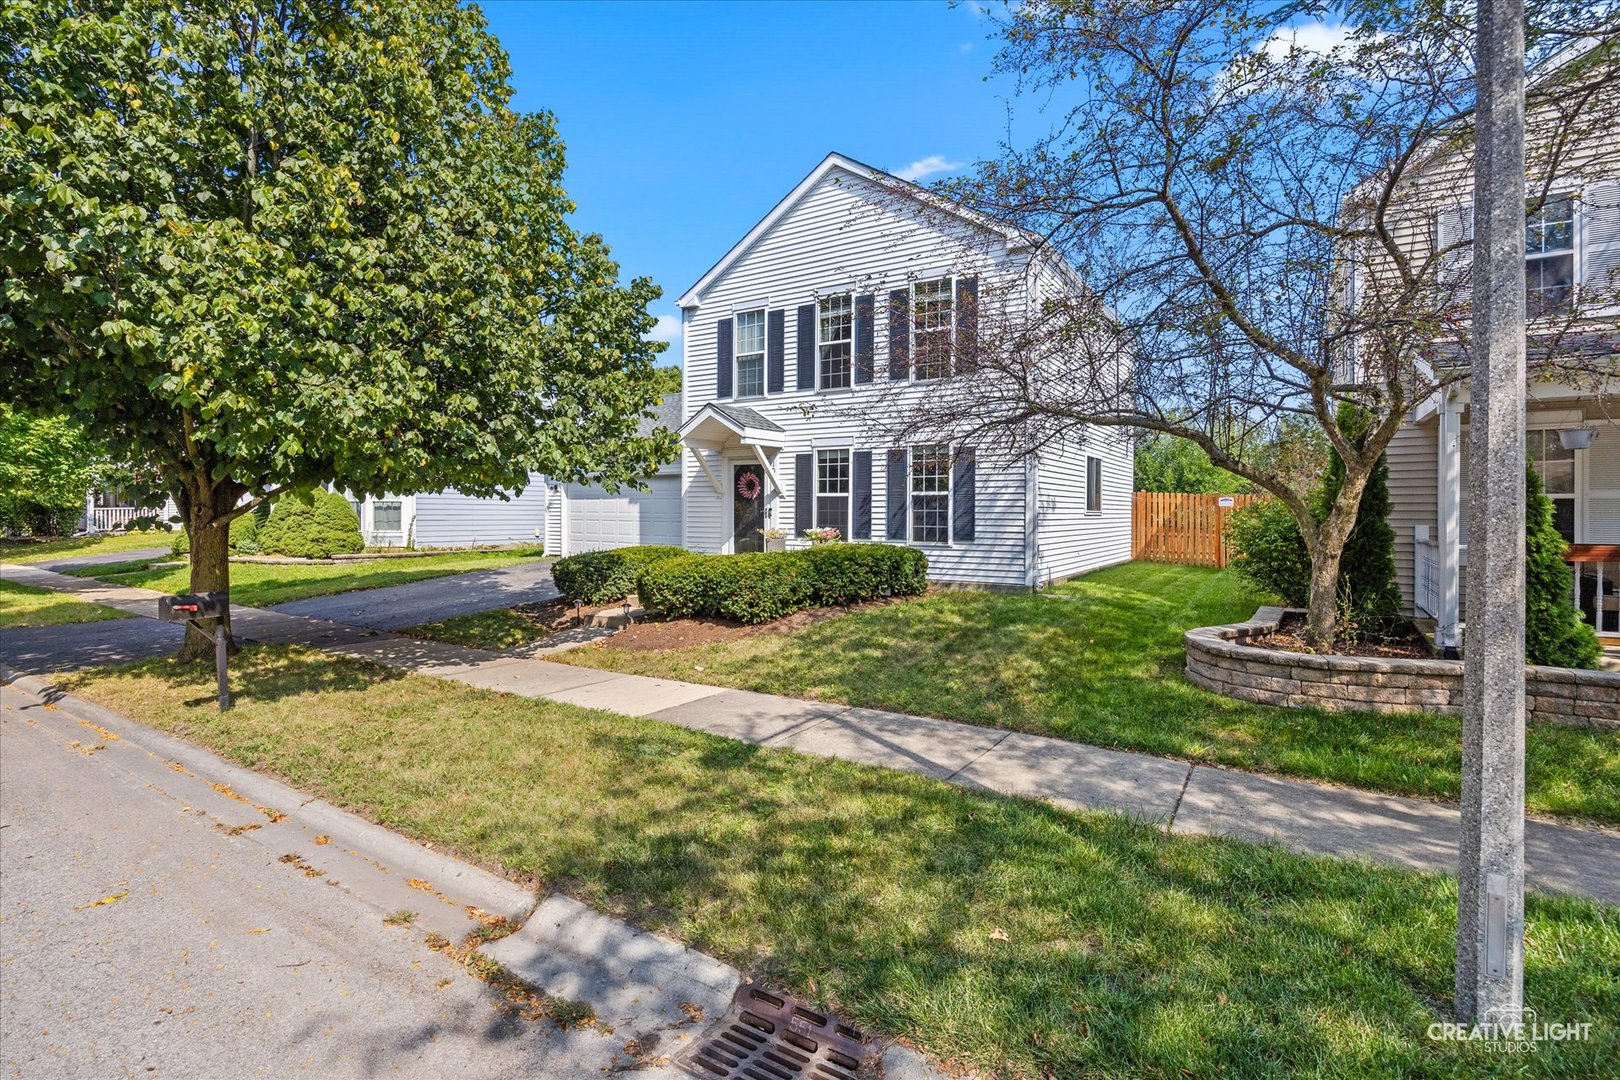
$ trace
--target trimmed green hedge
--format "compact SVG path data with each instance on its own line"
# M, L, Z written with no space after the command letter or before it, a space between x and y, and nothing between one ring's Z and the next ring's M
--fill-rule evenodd
M348 499L336 493L317 491L309 503L293 496L275 502L267 521L257 528L257 542L264 552L300 558L329 558L334 554L360 552L364 546L358 519Z
M686 550L680 547L648 545L589 552L560 559L552 566L551 576L564 598L571 602L584 603L608 603L625 597L636 591L637 575L646 567L660 561L687 556Z
M920 594L926 588L927 556L915 549L875 544L830 544L798 552L728 555L691 555L650 564L640 574L635 588L643 605L671 617L718 617L749 624L766 622L817 605L845 605L888 596Z

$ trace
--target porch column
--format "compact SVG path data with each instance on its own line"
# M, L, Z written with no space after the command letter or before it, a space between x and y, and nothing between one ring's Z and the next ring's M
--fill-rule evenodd
M1460 489L1460 431L1461 407L1453 390L1445 390L1438 416L1438 491L1437 566L1439 610L1437 614L1436 643L1445 657L1456 658L1460 642L1460 543L1459 526L1461 494Z
M93 488L85 493L85 531L93 536L96 532L95 509L95 492Z

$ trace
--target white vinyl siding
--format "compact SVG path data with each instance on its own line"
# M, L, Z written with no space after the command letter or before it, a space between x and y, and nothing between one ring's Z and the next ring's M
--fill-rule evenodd
M509 498L469 496L453 490L436 493L420 493L411 500L406 510L408 538L418 547L440 547L545 543L551 492L544 477L532 472L522 494L508 493Z
M700 307L686 309L683 342L686 419L715 398L717 320L764 306L785 309L786 390L748 405L786 430L781 451L767 451L784 488L773 501L771 525L784 529L790 548L802 547L801 531L814 522L796 522L795 463L797 456L828 449L871 450L873 457L871 504L873 541L902 543L888 540L887 437L873 424L878 405L903 405L910 395L937 392L937 383L889 380L889 293L920 281L977 276L982 297L1023 290L1034 273L1025 254L1014 255L968 222L931 212L913 213L905 199L854 174L837 169L811 188L703 290ZM1004 458L980 447L976 462L974 542L928 548L930 579L1010 588L1027 586L1033 579L1034 524L1029 497L1032 478L1024 460ZM1068 563L1078 566L1104 565L1129 559L1130 457L1126 447L1100 453L1105 461L1105 513L1081 526L1068 520L1084 515L1079 493L1047 526ZM821 394L821 300L846 297L875 296L874 353L875 381L832 394ZM731 516L729 487L716 492L693 449L683 450L684 547L705 553L729 550ZM816 389L798 390L799 307L813 304L811 353ZM709 468L724 481L732 466L755 460L750 449L703 453ZM1083 551L1095 537L1102 547L1096 552ZM1078 486L1083 464L1072 471Z
M1414 539L1416 526L1426 526L1432 539L1438 536L1438 433L1436 423L1432 420L1424 425L1405 424L1393 437L1386 451L1391 510L1387 520L1394 533L1396 576L1402 593L1405 611L1411 614L1414 591Z

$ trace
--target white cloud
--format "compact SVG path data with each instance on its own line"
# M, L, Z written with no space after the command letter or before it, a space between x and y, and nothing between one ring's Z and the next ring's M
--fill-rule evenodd
M950 160L943 155L935 154L923 158L895 171L895 175L904 180L915 181L937 174L954 172L962 168L964 163Z
M1274 60L1284 60L1292 49L1326 56L1341 48L1350 47L1353 27L1343 23L1327 23L1320 21L1312 21L1295 26L1278 28L1267 40L1261 50Z
M682 337L682 324L679 316L667 315L658 315L655 325L645 336L648 340L660 341L670 343L672 347L678 346Z
M958 45L958 52L964 54L969 53L975 48L974 43L970 42L965 42Z

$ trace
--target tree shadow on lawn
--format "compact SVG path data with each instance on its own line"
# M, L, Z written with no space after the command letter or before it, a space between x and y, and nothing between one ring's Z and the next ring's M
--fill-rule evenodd
M1167 838L1151 827L1110 815L1069 813L1028 801L967 794L929 781L734 744L598 732L588 740L599 752L640 766L605 772L579 839L545 860L544 874L596 904L610 906L883 1031L911 1033L937 1052L980 1066L1069 1072L1078 1068L1270 1074L1285 1071L1448 1073L1422 1039L1428 1023L1449 1017L1455 887L1452 881L1215 839ZM1620 1009L1620 991L1580 989L1582 973L1601 963L1599 943L1588 936L1585 949L1535 953L1531 996L1546 1013L1594 1019ZM1535 936L1591 935L1596 905L1539 897L1531 899ZM1570 1074L1600 1062L1596 1047L1572 1048L1560 1067Z

